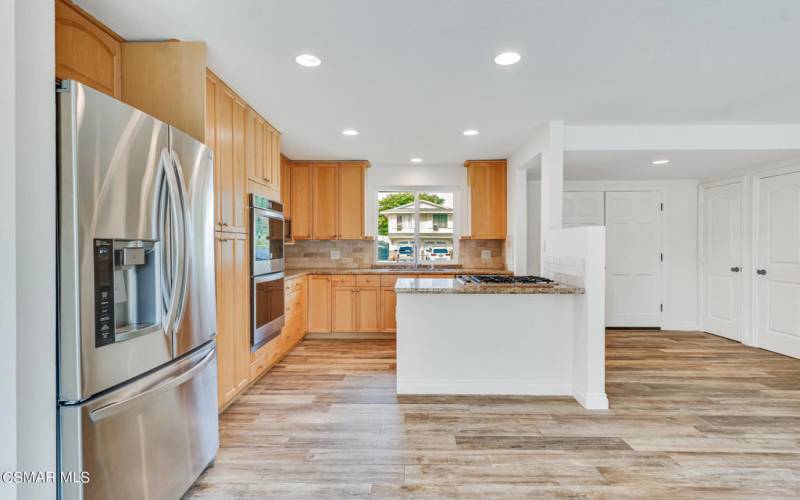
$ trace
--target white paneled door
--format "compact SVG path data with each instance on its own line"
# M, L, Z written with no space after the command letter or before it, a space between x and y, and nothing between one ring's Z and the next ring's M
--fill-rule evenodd
M563 192L563 227L568 228L582 226L600 226L604 225L604 214L605 192Z
M605 192L605 221L607 229L607 275L606 322L608 327L660 327L661 323L661 192Z
M743 185L742 181L727 184L702 187L702 246L701 250L702 268L702 330L740 342L742 335L743 318L742 313L743 295L742 268L743 264L742 247L742 215Z
M800 172L758 179L757 211L756 273L757 342L760 347L787 355L800 358Z

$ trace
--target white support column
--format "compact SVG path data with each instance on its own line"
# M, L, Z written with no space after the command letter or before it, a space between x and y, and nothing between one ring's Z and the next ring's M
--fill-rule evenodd
M561 229L563 224L563 189L564 167L564 122L558 121L551 121L548 126L548 141L541 154L541 210L540 214L541 220L541 258L546 254L547 236L550 231ZM540 269L544 269L544 263L540 261Z

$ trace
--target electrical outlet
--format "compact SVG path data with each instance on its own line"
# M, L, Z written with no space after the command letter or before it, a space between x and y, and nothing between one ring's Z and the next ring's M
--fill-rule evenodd
M330 252L330 258L333 260L338 260L342 257L341 256L340 250L336 249L332 249Z
M482 250L481 253L481 259L484 260L489 260L492 258L492 254L491 250Z

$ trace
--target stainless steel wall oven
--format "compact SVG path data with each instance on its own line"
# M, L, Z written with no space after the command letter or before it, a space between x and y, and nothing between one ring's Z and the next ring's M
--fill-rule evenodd
M251 272L251 346L254 350L279 335L284 323L284 218L281 204L251 193L250 210Z

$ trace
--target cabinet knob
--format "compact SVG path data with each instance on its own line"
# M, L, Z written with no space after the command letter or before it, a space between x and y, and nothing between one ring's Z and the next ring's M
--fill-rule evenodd
M759 275L763 276L767 274L767 271L764 269L759 269L755 272Z
M737 273L741 271L740 267L736 266L735 267L731 267L731 269L730 270L735 273Z

